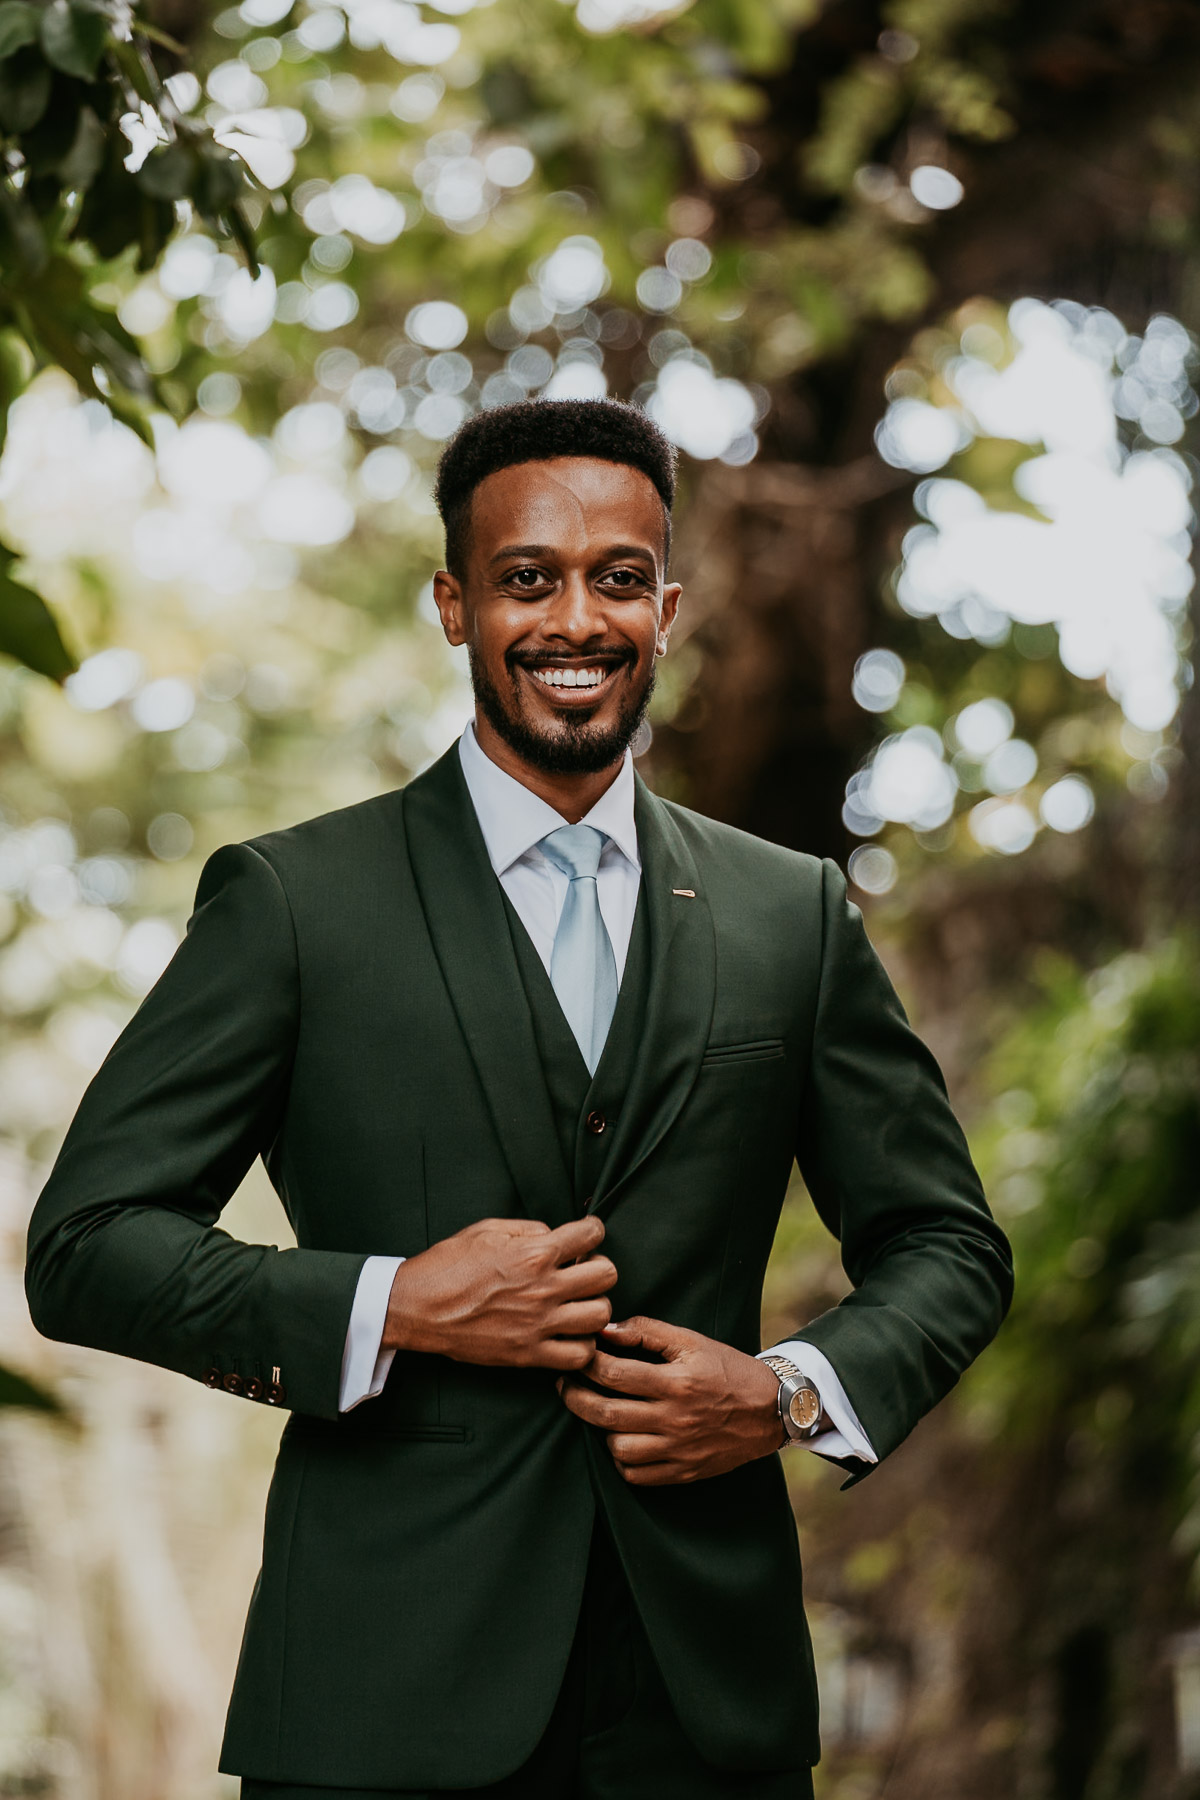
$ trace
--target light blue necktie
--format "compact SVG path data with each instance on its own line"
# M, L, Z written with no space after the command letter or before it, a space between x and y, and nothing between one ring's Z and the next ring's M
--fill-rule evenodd
M540 841L540 847L551 862L569 878L570 883L554 939L550 972L552 985L590 1073L596 1071L616 1006L618 983L613 948L600 911L596 877L606 835L594 827L578 824L558 828Z

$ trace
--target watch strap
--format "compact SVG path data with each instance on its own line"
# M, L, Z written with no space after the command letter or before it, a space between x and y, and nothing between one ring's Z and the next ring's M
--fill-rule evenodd
M815 1436L820 1428L821 1411L819 1393L815 1385L798 1366L785 1357L769 1353L758 1358L771 1368L779 1380L778 1405L780 1418L787 1442L803 1442ZM817 1415L810 1427L803 1429L798 1427L790 1412L791 1401L798 1389L808 1390L818 1401Z

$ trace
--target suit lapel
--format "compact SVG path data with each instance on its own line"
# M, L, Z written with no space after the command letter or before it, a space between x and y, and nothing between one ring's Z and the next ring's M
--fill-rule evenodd
M571 1186L561 1155L527 1000L512 946L500 885L492 869L461 769L456 745L404 790L404 816L414 877L438 962L481 1083L505 1158L528 1215L554 1225L574 1216Z
M649 913L650 965L645 1027L595 1199L594 1211L606 1212L624 1184L668 1132L693 1087L708 1038L715 996L715 943L711 915L696 866L683 835L667 807L638 779L636 785L635 815L642 866L643 897Z

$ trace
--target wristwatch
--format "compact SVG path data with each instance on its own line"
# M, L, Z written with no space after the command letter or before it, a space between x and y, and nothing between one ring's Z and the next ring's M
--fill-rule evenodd
M822 1403L817 1388L794 1364L781 1356L769 1355L758 1358L772 1369L779 1379L778 1401L780 1418L788 1441L795 1442L811 1439L819 1430L822 1414Z

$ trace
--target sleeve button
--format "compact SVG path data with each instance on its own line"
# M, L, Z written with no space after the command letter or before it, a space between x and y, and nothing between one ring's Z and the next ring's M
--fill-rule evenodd
M273 1405L283 1404L285 1396L285 1390L279 1382L272 1382L268 1388L266 1394L267 1403Z
M203 1377L204 1384L210 1388L219 1388L222 1384L222 1377L219 1368L212 1366L205 1370Z
M239 1396L243 1391L243 1385L242 1378L235 1372L231 1371L224 1376L222 1385L227 1392Z
M245 1385L245 1394L248 1399L256 1401L262 1397L264 1390L264 1385L261 1379L253 1376Z

